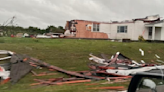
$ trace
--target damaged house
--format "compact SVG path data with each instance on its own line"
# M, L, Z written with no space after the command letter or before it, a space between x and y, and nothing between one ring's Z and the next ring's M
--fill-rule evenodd
M66 23L65 30L66 28L65 35L66 37L81 38L90 38L107 39L125 39L138 40L138 38L141 34L146 40L164 40L164 20L161 20L159 15L151 15L153 16L148 16L144 18L138 18L130 20L122 21L103 22L92 21L82 20L75 20L67 21Z

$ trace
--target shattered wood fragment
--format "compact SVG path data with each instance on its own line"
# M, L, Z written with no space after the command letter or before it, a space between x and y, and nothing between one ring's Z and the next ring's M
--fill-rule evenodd
M55 83L58 85L66 84L79 83L87 82L91 82L91 80L74 80L76 81L71 81L63 82Z
M93 83L89 84L83 84L87 86L92 85L100 85L97 83Z
M56 73L49 73L45 74L38 74L33 76L41 76L52 75L56 75Z
M115 56L108 65L111 65L112 63L116 62L117 58L119 54L119 52L117 52Z

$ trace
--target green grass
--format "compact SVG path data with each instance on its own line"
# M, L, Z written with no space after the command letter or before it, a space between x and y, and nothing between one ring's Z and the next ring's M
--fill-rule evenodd
M0 50L8 50L21 54L26 54L30 56L34 57L51 64L62 68L65 69L73 71L81 71L88 70L87 64L90 62L88 59L90 53L92 53L97 56L101 57L100 54L102 53L106 54L109 58L118 51L130 58L139 62L142 58L145 62L152 63L151 61L158 63L156 60L155 54L157 54L162 58L159 60L164 60L164 44L162 43L155 43L137 42L125 43L117 42L113 42L106 40L94 40L72 39L42 39L20 38L5 38L1 37L0 40ZM104 84L88 86L85 86L86 83L80 83L76 85L70 84L72 85L67 85L55 86L57 85L49 86L36 86L32 87L28 85L36 82L32 80L35 78L43 79L50 78L64 77L68 76L60 73L56 73L58 74L52 76L36 77L32 76L30 73L23 78L15 85L10 86L10 83L0 86L0 92L53 92L100 92L100 90L88 90L87 88L91 87L108 86L117 86L123 85L118 83L114 84L108 84L104 85ZM139 51L139 48L143 49L145 53L145 54L144 58ZM41 72L46 71L49 71L45 69L41 70L34 69L37 73ZM95 81L91 83L101 83L106 81ZM127 83L125 84L126 88L129 84Z

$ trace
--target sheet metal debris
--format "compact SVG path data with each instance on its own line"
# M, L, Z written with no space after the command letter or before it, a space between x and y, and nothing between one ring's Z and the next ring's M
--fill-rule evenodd
M96 70L97 75L98 74L102 74L114 76L124 77L128 77L133 75L137 73L138 72L148 71L158 69L156 66L160 67L160 69L164 69L164 66L163 65L149 64L144 62L146 61L141 60L141 63L139 63L125 56L119 52L118 52L114 55L112 55L111 59L108 60L103 54L103 58L98 57L90 54L91 57L88 59L90 60L94 62L94 63L89 64L89 66L92 70ZM141 55L144 56L144 51L142 49L138 49L141 51ZM159 59L158 62L161 62Z

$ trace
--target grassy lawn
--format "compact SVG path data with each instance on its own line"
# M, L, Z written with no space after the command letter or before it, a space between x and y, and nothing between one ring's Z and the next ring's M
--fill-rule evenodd
M109 58L118 51L130 58L139 62L142 58L145 62L153 63L158 63L156 60L155 54L159 55L162 58L159 60L164 60L164 44L162 43L155 43L137 42L125 43L117 42L113 42L106 40L94 40L72 39L42 39L20 38L2 38L1 36L0 41L0 50L8 50L21 54L26 54L30 56L34 57L51 64L62 68L65 69L73 71L81 71L88 70L87 64L90 62L88 59L90 53L94 53L92 54L100 57L101 52L102 53L106 54ZM10 85L9 83L4 85L0 85L0 92L53 92L106 92L102 90L92 90L86 89L90 87L111 86L119 86L123 85L128 86L128 83L120 84L119 83L113 84L104 84L87 86L83 85L89 83L82 83L76 84L64 85L56 86L58 85L48 86L32 86L28 85L36 82L32 79L38 78L39 79L54 78L68 76L60 73L58 73L55 75L40 77L35 77L30 73L27 75L16 84L11 86ZM140 48L145 51L145 56L141 56L141 52L140 54L139 49ZM37 73L45 71L49 71L45 69L41 70L34 69ZM94 81L90 83L102 83L107 81Z

